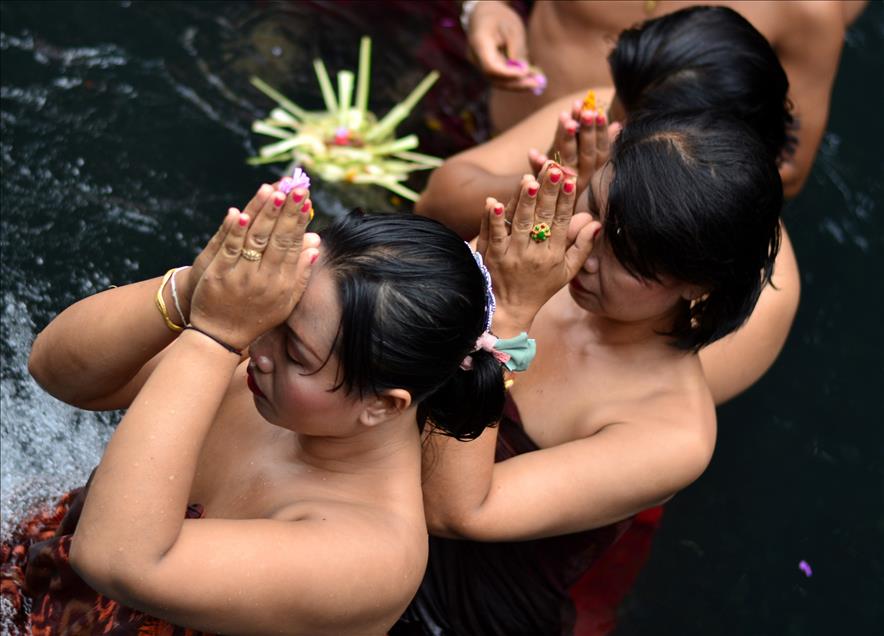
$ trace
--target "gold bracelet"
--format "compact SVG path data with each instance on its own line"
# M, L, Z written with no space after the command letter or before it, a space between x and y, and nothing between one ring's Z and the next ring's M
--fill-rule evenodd
M164 276L155 298L155 302L156 306L163 318L166 325L172 332L177 333L183 331L184 327L178 325L173 322L170 317L163 296L163 292L166 285L177 268L169 269Z

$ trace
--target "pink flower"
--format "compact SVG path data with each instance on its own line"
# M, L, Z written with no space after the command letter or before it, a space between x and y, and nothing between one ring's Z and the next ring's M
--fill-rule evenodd
M812 569L808 562L801 560L798 565L799 568L804 574L808 578L812 576Z
M533 93L538 96L542 94L545 90L547 86L547 79L545 75L541 73L535 73L532 77L536 83L536 86L532 90Z
M300 188L309 189L310 185L310 179L305 171L304 171L299 167L295 167L294 171L291 177L286 176L280 181L279 190L287 194L296 188Z

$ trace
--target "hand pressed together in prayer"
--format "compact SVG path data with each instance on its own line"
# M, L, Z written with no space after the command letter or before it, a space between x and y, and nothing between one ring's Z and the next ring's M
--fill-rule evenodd
M582 192L588 185L594 173L609 160L612 142L623 126L617 122L609 123L603 109L586 109L582 100L574 100L570 112L560 112L553 142L546 155L533 149L528 154L528 159L535 174L539 174L547 162L554 157L566 169L577 174L577 193Z
M497 306L496 325L510 320L515 331L527 330L536 314L547 301L573 278L592 251L594 240L602 225L588 216L575 220L570 230L577 196L576 177L566 174L559 164L549 161L536 179L530 175L525 175L516 194L505 207L491 196L486 201L486 213L483 219L477 246L492 276Z
M196 260L189 276L194 286L189 320L194 327L239 349L245 348L258 336L282 322L291 314L306 285L312 264L318 255L319 238L314 234L304 234L311 215L312 204L307 189L297 188L287 195L269 185L263 185L242 212L231 207L219 229Z

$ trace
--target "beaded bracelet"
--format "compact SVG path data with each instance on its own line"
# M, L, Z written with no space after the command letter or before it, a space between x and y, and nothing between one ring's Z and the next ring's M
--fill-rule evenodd
M163 292L166 285L176 270L177 269L173 268L168 270L164 276L155 298L155 303L167 327L174 333L180 333L185 328L174 323L169 315L163 296Z

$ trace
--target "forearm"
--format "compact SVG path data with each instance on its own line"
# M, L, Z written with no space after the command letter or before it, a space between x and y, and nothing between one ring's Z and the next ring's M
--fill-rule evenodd
M94 475L73 542L72 562L78 571L83 570L91 580L111 581L156 565L173 546L180 532L200 451L239 359L203 335L188 330L172 346L143 387L115 432Z
M506 202L520 184L521 174L516 173L499 175L490 172L476 164L464 161L452 161L435 170L431 177L427 188L422 194L415 207L415 213L438 220L457 233L466 240L470 240L478 234L484 210L485 199L490 196Z
M163 278L160 277L105 291L77 302L62 312L36 338L29 358L29 371L43 388L58 399L83 408L91 408L90 403L113 393L128 383L147 362L172 342L177 335L165 323L155 304L155 296ZM177 324L182 323L172 300L171 285L167 283L164 296L171 319ZM179 294L184 312L188 311L186 294ZM177 274L181 284L186 271Z

